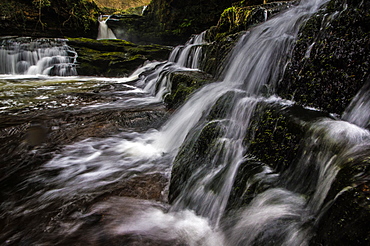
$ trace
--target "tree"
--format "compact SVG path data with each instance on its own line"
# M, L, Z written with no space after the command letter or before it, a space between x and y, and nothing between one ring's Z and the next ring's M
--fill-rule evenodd
M42 17L42 8L45 7L50 6L50 0L33 0L33 2L32 3L37 7L39 11L38 12L38 18L39 16L35 29L37 28L38 23L40 23L42 27L43 30L46 24L42 22L41 15Z

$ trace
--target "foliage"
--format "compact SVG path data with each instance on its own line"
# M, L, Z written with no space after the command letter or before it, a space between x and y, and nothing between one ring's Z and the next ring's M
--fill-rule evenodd
M32 1L33 5L38 8L38 20L37 24L40 23L42 27L43 30L46 24L42 22L41 18L42 14L42 9L43 7L47 7L51 5L50 0L34 0Z
M150 0L124 0L126 1L118 0L95 0L96 4L101 8L121 9L135 8L136 7L147 5L150 3Z

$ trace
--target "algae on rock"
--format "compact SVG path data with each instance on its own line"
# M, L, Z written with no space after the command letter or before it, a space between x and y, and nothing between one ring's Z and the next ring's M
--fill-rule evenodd
M166 60L171 50L170 47L158 45L139 45L123 40L97 40L85 38L68 38L68 44L76 50L78 54L77 62L78 61L77 71L79 75L115 76L126 76L130 74L147 60L159 60L157 61Z

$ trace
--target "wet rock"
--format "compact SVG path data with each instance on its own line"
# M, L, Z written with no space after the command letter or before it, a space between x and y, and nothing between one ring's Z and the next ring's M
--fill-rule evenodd
M134 42L146 42L159 43L169 45L174 45L185 42L191 34L200 33L211 26L216 24L219 16L225 8L229 7L234 0L223 1L221 0L210 0L207 4L194 0L185 2L177 0L173 1L163 0L155 0L150 3L144 13L143 17L122 16L107 22L108 25L119 38L124 38Z
M193 174L198 171L199 168L207 164L210 168L213 168L211 160L213 156L210 152L216 151L215 147L223 148L222 146L218 146L218 137L226 130L220 122L211 122L203 126L198 126L196 130L189 134L181 147L179 152L174 161L171 174L171 178L169 190L169 202L174 202L189 181Z
M367 144L366 148L361 148L351 156L348 159L343 165L331 187L328 196L325 201L327 205L324 210L324 212L318 219L317 228L317 232L312 241L312 245L368 245L370 241L370 189L369 174L370 170L369 159L370 146Z
M225 9L221 15L216 27L212 29L212 39L219 40L231 34L246 30L253 26L263 22L269 19L278 13L291 7L296 1L283 1L279 2L267 3L263 2L255 3L251 6L251 1L243 1L234 3L232 7Z
M341 114L355 95L364 84L369 74L370 50L370 37L369 33L370 19L368 13L369 5L369 1L348 1L345 3L342 1L332 0L320 11L308 20L301 30L293 52L291 61L288 65L284 78L278 86L277 90L278 94L285 98L292 99L301 104L312 106L333 113Z
M330 115L324 113L303 108L299 106L294 106L284 107L272 104L260 103L257 108L251 121L251 126L248 131L244 140L248 147L246 159L241 165L238 170L228 204L228 209L236 209L249 203L256 195L261 193L269 188L277 186L277 180L274 176L285 172L289 169L294 168L298 160L296 158L301 155L301 144L305 137L305 134L310 124L323 117L330 117ZM266 177L261 176L261 170L265 170Z
M168 108L173 109L177 108L179 106L184 103L193 92L208 83L212 82L212 76L206 73L199 71L183 71L171 73L170 77L171 83L171 92L165 96L164 101L167 105Z
M252 6L251 1L241 1L233 4L233 6L224 10L219 19L217 25L211 27L207 30L206 39L211 45L204 45L204 55L201 69L217 77L219 77L224 69L229 54L241 35L250 28L257 24L265 21L293 5L296 1L286 1L263 4L262 2L257 5Z

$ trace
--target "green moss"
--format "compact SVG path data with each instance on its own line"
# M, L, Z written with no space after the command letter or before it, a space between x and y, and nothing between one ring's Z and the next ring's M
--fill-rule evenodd
M147 60L165 60L169 55L171 48L166 46L154 45L139 45L123 40L97 40L85 38L68 38L68 44L74 48L78 54L77 60L79 64L77 68L78 74L83 75L114 76L127 76Z
M168 108L175 108L184 103L193 92L207 83L211 82L211 76L207 74L202 72L192 71L185 72L178 72L172 73L170 78L171 80L171 89L170 93L165 96L164 101L167 105Z

